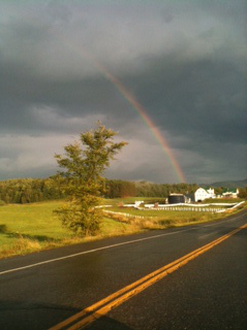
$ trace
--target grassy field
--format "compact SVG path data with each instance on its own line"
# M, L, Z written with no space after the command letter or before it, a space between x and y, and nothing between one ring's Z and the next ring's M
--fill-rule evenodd
M118 204L124 200L115 199L102 201L105 205L110 204L115 206L111 210L127 212L131 214L133 218L127 218L123 216L105 215L101 225L101 231L100 235L92 238L79 238L74 236L73 233L62 227L61 223L53 214L53 210L59 207L64 202L60 201L43 202L23 205L15 204L0 206L0 258L29 253L55 247L82 242L93 239L99 239L103 237L132 234L143 230L152 229L160 229L169 227L214 220L222 217L222 214L214 214L191 212L153 211L140 211L129 209L118 208ZM144 216L144 219L136 219L135 215ZM133 202L133 199L128 199L123 202L128 203Z
M129 208L125 208L119 209L115 207L111 209L108 209L118 213L119 214L106 214L111 218L120 222L130 224L135 227L139 227L141 230L158 229L163 229L171 227L175 227L198 223L207 222L223 218L223 217L228 215L227 214L217 213L210 213L183 211L171 211L163 210L159 211L153 210L138 210ZM128 215L127 217L126 212Z
M52 211L62 205L63 201L52 201L50 202L44 202L29 204L11 204L0 207L0 258L29 253L55 247L82 242L93 239L99 239L103 237L122 235L136 232L140 229L130 224L124 224L105 217L102 222L100 235L92 238L78 238L71 232L65 228L63 228L59 220L54 215Z

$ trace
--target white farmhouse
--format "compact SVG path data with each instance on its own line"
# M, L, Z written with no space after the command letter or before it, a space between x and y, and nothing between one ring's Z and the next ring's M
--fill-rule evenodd
M239 193L239 189L238 188L236 189L225 189L222 194L223 197L236 198L237 198Z
M202 201L209 198L214 198L216 197L214 191L214 189L210 188L208 189L198 188L195 193L194 196L195 194L194 198L195 196L195 202Z

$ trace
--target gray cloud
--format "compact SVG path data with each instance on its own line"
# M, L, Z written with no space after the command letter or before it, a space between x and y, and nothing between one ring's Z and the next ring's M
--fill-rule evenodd
M246 80L245 73L241 71L230 63L226 63L217 61L204 60L182 63L169 59L166 58L156 61L154 69L150 66L148 72L137 78L139 81L132 84L138 86L137 94L157 118L157 124L179 134L191 135L191 137L206 139L227 141L244 142L246 139L246 131L245 127L246 123ZM143 79L146 75L150 78L147 80Z
M240 179L246 177L246 86L246 1L213 1L192 1L160 2L148 1L142 4L138 1L124 2L95 1L93 5L85 1L61 1L30 2L23 4L6 1L0 2L0 167L1 179L22 176L45 176L57 170L52 155L72 138L76 137L82 130L89 129L100 119L104 124L118 131L122 139L130 141L129 145L107 173L109 177L137 180L145 179L160 182L174 182L179 180L169 159L146 124L124 95L120 85L116 86L108 78L109 73L113 74L138 101L169 144L189 182L213 181L225 179ZM41 149L44 156L38 161Z

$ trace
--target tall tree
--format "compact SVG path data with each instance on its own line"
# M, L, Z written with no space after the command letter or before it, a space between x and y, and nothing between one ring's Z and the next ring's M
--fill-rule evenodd
M64 155L55 155L58 165L65 170L60 174L67 178L65 190L69 197L68 202L56 211L63 224L78 234L87 235L95 235L99 230L101 214L99 206L101 193L103 195L105 188L105 182L102 176L105 170L110 164L110 160L114 159L114 156L128 143L124 142L114 143L113 138L117 133L110 129L106 129L99 121L97 129L80 134L80 140L68 145L64 147L65 152Z

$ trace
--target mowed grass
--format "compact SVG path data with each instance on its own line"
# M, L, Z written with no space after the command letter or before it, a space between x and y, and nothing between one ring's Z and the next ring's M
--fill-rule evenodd
M126 207L114 207L110 208L107 208L106 211L109 210L115 212L123 213L123 214L127 213L131 215L136 216L152 217L170 219L183 219L186 217L188 218L193 217L200 218L200 214L197 213L199 212L193 211L184 211L181 207L181 211L161 210L139 210L134 208ZM212 213L207 213L210 214Z
M93 237L77 237L70 231L62 226L61 222L59 220L52 212L65 202L61 201L50 201L48 202L44 202L29 204L11 204L0 207L0 258L16 255L21 255L42 250L66 245L79 243L94 239L99 239L103 237L122 235L137 232L139 229L129 224L125 224L108 218L104 218L101 225L101 231L100 235Z
M101 226L101 231L100 235L93 237L88 237L84 238L75 236L72 232L62 226L60 221L52 212L65 202L61 201L52 201L50 202L44 202L29 204L11 204L0 207L0 258L30 253L61 246L83 242L94 239L98 239L105 237L123 235L134 233L140 231L140 228L135 225L122 223L118 221L104 217Z
M38 251L50 246L57 245L63 241L71 238L71 234L64 229L56 218L52 214L53 210L61 205L61 202L47 202L45 203L38 203L21 205L17 204L12 204L0 207L0 257L3 257L12 255L23 254L34 251Z
M140 211L133 209L118 209L114 207L112 210L115 212L119 212L121 214L108 214L108 216L114 219L124 223L130 224L143 230L149 229L164 229L172 227L176 227L193 224L213 221L219 219L221 219L228 214L216 213L210 213L183 211L162 211L164 210L156 211L152 210L148 211Z
M122 200L116 200L112 204L112 208L105 208L106 212L107 210L115 212L114 214L108 213L108 217L110 217L121 222L130 224L143 230L148 229L163 229L173 227L183 226L192 224L196 224L218 220L228 216L231 214L235 213L244 208L246 208L246 203L242 205L238 208L234 210L227 209L227 207L219 207L223 209L225 208L227 212L221 213L203 212L202 210L194 211L184 210L182 206L181 211L161 210L138 210L134 208L124 207L118 205L124 204L128 204L134 201L131 200L127 202ZM235 203L242 201L234 199ZM147 198L148 202L150 202L150 198ZM212 206L212 208L217 208L216 206ZM211 209L210 205L207 209ZM211 203L215 201L210 200ZM155 201L155 197L153 200ZM190 206L187 207L191 208Z
M58 219L54 218L52 213L55 208L59 207L63 203L54 201L56 202L35 203L31 204L12 204L0 207L0 224L6 224L8 231L16 234L25 235L32 237L33 236L38 235L41 240L42 236L45 239L60 239L67 235L66 230L61 227L59 223Z

